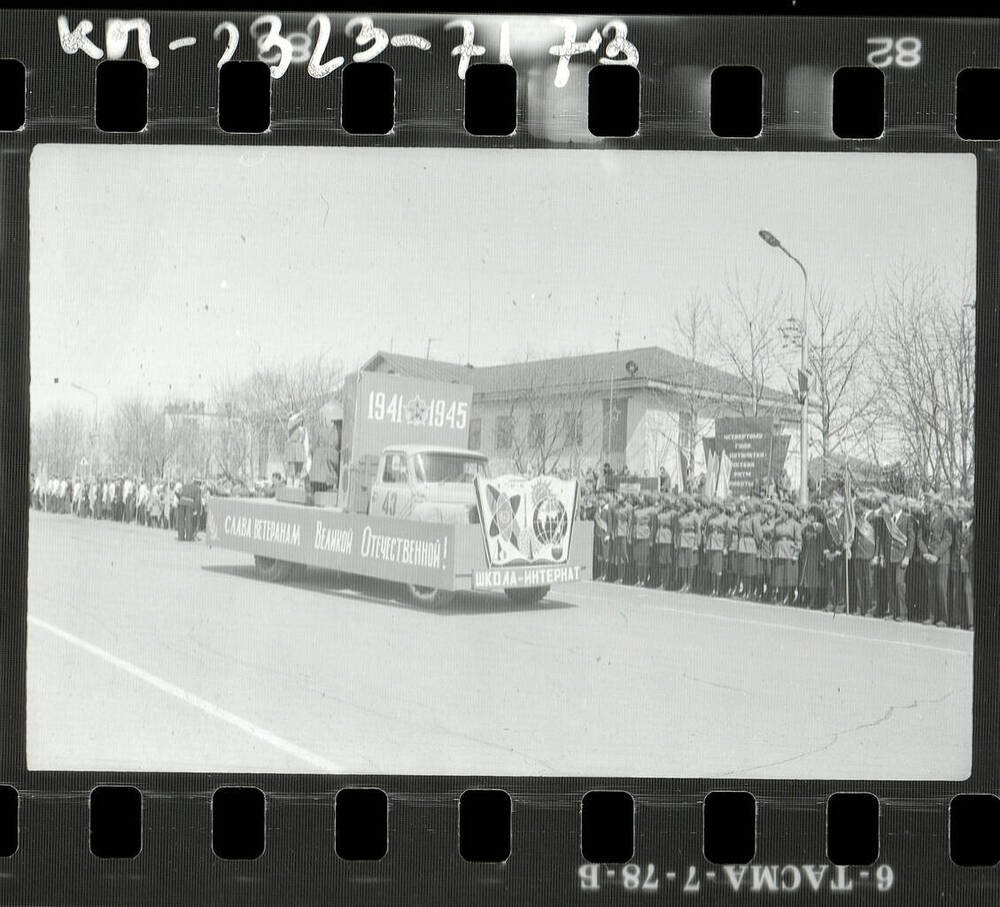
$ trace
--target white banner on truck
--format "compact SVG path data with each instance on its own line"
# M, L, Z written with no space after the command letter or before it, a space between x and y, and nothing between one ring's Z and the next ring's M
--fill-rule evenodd
M540 563L561 564L566 562L576 507L578 488L576 481L546 476L533 478L507 475L492 479L476 476L475 486L488 562L493 567Z
M415 379L403 376L364 371L359 373L356 402L353 446L357 456L367 454L378 455L385 447L407 443L430 444L463 448L468 446L472 386Z

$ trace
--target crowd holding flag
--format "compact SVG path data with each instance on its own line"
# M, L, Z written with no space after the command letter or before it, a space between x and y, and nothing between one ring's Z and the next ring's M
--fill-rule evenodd
M708 458L706 471L697 484L691 481L684 452L678 451L680 470L675 487L661 481L656 492L637 490L634 482L621 483L609 467L584 477L579 515L595 522L594 577L603 581L762 602L897 621L919 621L928 625L973 628L973 588L971 579L974 541L973 506L970 499L929 493L910 498L869 487L857 488L851 470L845 467L841 486L814 497L810 505L796 504L789 486L771 487L743 495L730 494L731 463L725 451Z

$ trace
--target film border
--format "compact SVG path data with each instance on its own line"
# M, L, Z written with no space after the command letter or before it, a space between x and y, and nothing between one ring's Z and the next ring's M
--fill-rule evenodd
M0 701L6 731L0 740L0 780L20 790L20 850L0 863L1 883L13 902L170 901L237 896L317 902L338 894L376 890L389 904L458 899L474 891L490 902L527 894L555 902L578 891L580 796L591 789L627 789L636 805L635 862L704 866L696 831L705 793L721 789L750 789L758 801L757 854L768 863L822 862L825 854L823 805L829 792L850 788L870 791L882 799L882 852L899 869L891 898L910 903L918 892L996 890L995 873L952 866L947 856L947 806L954 793L996 791L998 766L996 613L989 605L993 579L977 573L973 775L965 783L840 783L599 778L591 779L157 775L27 772L24 762L24 671L27 538L17 496L27 461L28 243L27 167L31 148L43 142L227 145L323 145L554 148L523 129L508 138L473 138L461 129L461 92L442 16L392 15L377 18L396 33L426 30L436 53L395 57L397 127L389 137L350 137L330 121L329 87L295 73L272 83L272 127L262 135L226 135L216 127L214 63L220 49L210 36L221 15L148 13L158 53L162 35L196 30L201 46L187 63L164 57L149 81L149 127L140 134L104 134L94 126L92 85L96 60L60 49L54 12L10 13L0 40L0 58L19 58L27 68L27 121L22 131L0 135L4 240L3 373L3 503L0 507L4 588L0 627L5 675ZM969 21L752 19L742 21L629 19L630 32L640 48L643 119L636 138L604 140L604 146L629 149L857 151L871 153L960 151L975 154L979 166L977 312L977 438L982 451L996 450L998 425L993 350L998 340L996 245L1000 196L994 142L963 142L954 133L954 77L965 66L1000 61L1000 25ZM900 28L934 37L923 45L934 50L916 71L886 73L886 134L874 144L840 140L788 117L766 99L763 134L754 139L718 139L701 118L678 116L667 93L666 60L711 68L721 59L757 65L772 101L792 66L861 64L871 34L899 34ZM268 842L264 857L254 863L225 864L210 855L208 820L210 795L216 786L234 781L258 786L268 794ZM331 802L339 787L380 786L390 799L390 852L377 864L348 865L331 858ZM134 862L98 861L87 850L87 797L94 784L128 782L145 793L144 850ZM512 856L501 866L464 864L457 851L457 798L466 788L480 786L505 788L514 800ZM976 486L977 509L991 554L996 534L997 471L983 469ZM245 34L254 16L227 13ZM86 13L98 28L111 14ZM124 58L137 58L130 42Z

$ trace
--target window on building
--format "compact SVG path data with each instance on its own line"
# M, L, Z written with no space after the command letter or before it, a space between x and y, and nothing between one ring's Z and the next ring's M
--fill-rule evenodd
M679 427L678 444L681 451L688 453L694 444L696 431L697 415L689 410L679 412Z
M576 411L565 411L563 415L563 421L566 431L566 439L568 444L575 447L581 447L583 444L583 419L582 412Z
M533 413L530 415L529 428L529 443L532 448L539 449L545 447L546 435L545 413Z
M472 451L481 449L482 439L482 419L477 417L470 420L469 427L469 447Z
M513 417L502 415L496 417L495 427L496 445L496 450L510 450L513 445Z

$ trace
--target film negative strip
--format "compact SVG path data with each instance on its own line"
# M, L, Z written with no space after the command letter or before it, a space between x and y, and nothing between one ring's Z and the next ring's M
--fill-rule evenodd
M260 903L726 903L789 898L878 904L995 903L1000 895L996 617L991 557L996 526L995 404L1000 28L997 21L290 12L52 12L9 12L0 35L3 399L3 682L0 686L0 900L9 904Z

